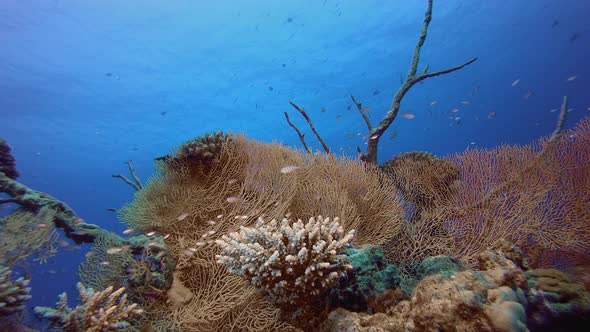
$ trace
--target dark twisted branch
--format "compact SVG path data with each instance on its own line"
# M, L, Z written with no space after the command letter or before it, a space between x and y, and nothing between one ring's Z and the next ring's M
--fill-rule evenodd
M296 132L305 149L308 153L311 153L312 152L310 148L307 145L304 139L304 134L302 134L298 128L291 122L287 112L284 112L285 117L287 122Z
M368 128L368 129L370 133L373 128L368 117L368 116L364 110L363 112L362 104L358 102L357 101L353 95L351 95L351 98L353 102L356 106L359 111L360 114L364 120Z
M428 78L450 73L461 69L477 60L476 57L460 65L444 70L428 73L428 66L425 67L421 74L416 75L420 59L420 54L421 48L426 40L428 28L432 18L432 8L433 0L429 0L427 9L423 23L421 34L414 50L410 69L406 78L396 93L390 107L385 116L377 126L371 128L370 133L371 139L368 141L366 153L362 154L361 159L366 162L370 163L377 164L377 149L380 138L395 119L399 111L403 97L415 84Z
M300 107L291 101L288 102L305 118L312 131L316 136L318 140L322 146L325 152L329 154L330 153L330 149L327 145L323 140L315 128L310 118L303 108Z
M138 191L142 189L143 187L141 183L141 181L137 176L131 160L129 160L125 163L128 165L129 171L133 179L133 181L129 180L128 178L121 174L113 174L112 177L121 179L128 184Z

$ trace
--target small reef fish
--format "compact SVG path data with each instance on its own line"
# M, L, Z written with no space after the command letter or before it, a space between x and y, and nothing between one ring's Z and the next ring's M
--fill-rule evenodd
M534 94L532 91L529 91L523 95L523 97L524 99L528 99L530 97Z
M197 246L202 246L206 244L205 242L201 241L197 242L194 244Z
M371 140L375 140L375 139L379 138L379 135L374 135L370 137Z
M106 253L109 254L114 254L119 253L123 251L123 248L118 247L115 247L107 249Z
M77 218L74 220L74 224L80 224L84 222L85 221L81 218Z
M171 234L167 234L162 238L165 239L169 238Z
M295 165L289 165L291 166L286 166L282 168L281 168L280 172L283 174L288 174L293 172L299 169L300 169L300 167Z
M69 245L69 243L68 242L64 240L60 240L58 243L59 246L62 247L68 247Z
M369 109L367 108L362 108L361 111L363 113L368 113L369 111Z
M104 265L108 265L111 263L108 261L103 261L99 264Z
M488 119L491 119L496 116L496 112L491 111L491 112L488 113Z
M575 76L568 77L566 81L567 82L571 82L575 80L576 80L577 76L578 75L573 75Z
M135 231L134 230L133 228L129 228L127 229L122 232L122 233L126 235L131 233Z
M223 215L221 214L215 217L218 219L224 218L223 217Z
M230 196L232 197L227 197L226 200L228 203L238 203L242 201L242 198L234 196Z
M182 251L181 250L181 254L185 256L190 257L194 255L194 254L195 253L190 250L186 249Z
M459 109L455 108L450 111L453 113L458 113L459 111Z
M151 231L151 232L146 233L146 236L149 236L147 237L155 235L157 233L155 231Z
M554 109L549 110L550 113L553 113L557 111L559 109L554 108Z
M181 221L185 219L189 214L187 213L184 213L180 214L177 218L178 221Z
M217 223L213 220L209 220L208 219L207 224L211 225L215 225Z
M48 227L48 225L44 223L40 223L35 226L38 228L44 228Z
M88 235L88 233L84 231L77 230L77 231L72 232L71 235L82 236Z
M432 101L430 104L431 107L435 106L437 103L437 101Z
M515 80L512 84L512 87L515 87L520 81L520 79Z
M403 118L410 119L414 119L415 117L413 114L409 113L402 115L405 117Z
M238 180L236 179L230 179L226 182L231 185L237 183Z
M468 101L461 101L461 104L465 105L469 105L471 103Z

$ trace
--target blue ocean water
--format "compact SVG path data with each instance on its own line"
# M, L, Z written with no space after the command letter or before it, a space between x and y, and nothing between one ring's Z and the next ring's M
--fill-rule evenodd
M305 108L331 149L355 158L357 146L364 147L366 127L349 97L353 95L369 110L368 115L375 124L382 118L408 69L424 15L426 1L265 0L226 1L1 0L0 7L0 135L11 144L23 183L67 202L83 219L119 233L126 228L108 208L118 208L133 198L133 189L110 175L127 172L125 161L132 160L140 178L146 181L153 172L153 158L162 155L185 140L215 130L242 132L259 141L276 141L301 149L298 137L285 121L283 112L288 112L314 149L322 149L299 114L288 104L290 100ZM571 128L579 119L590 114L590 46L590 1L570 0L542 0L485 1L435 0L433 18L421 56L421 68L428 63L432 72L458 65L476 56L478 61L456 72L426 80L412 88L403 100L401 111L415 115L411 120L399 115L380 143L379 159L380 163L401 152L423 150L439 155L463 151L470 146L491 147L504 143L526 143L552 132L563 95L568 95L571 107L565 127ZM35 265L31 272L33 297L28 306L53 306L59 293L66 291L74 298L77 268L90 246L84 244L80 251L61 251L45 265Z

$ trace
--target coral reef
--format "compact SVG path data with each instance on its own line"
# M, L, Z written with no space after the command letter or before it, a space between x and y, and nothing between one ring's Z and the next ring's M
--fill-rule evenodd
M126 320L129 317L142 314L143 310L138 308L137 303L128 303L124 288L120 288L114 292L112 286L100 292L96 292L91 288L84 287L82 283L78 283L77 287L82 304L73 309L68 307L67 293L61 294L57 303L56 308L42 307L36 307L35 312L39 315L50 320L51 324L67 332L93 332L119 330L130 325Z
M225 144L231 141L232 135L219 131L212 133L207 133L203 135L185 142L178 147L172 155L166 155L155 159L158 160L163 160L170 163L175 162L183 163L187 161L205 164L220 156L222 150Z
M345 234L343 229L338 222L338 218L331 219L320 216L311 219L305 223L300 220L292 222L285 217L280 223L275 220L265 223L260 217L254 228L241 227L240 232L234 232L223 236L215 242L221 247L221 254L216 256L218 263L225 265L230 273L240 275L250 284L257 288L270 302L286 309L307 305L315 301L325 290L331 286L352 267L344 259L342 253L350 244L354 236L354 229Z
M15 158L12 156L11 149L7 142L0 138L0 172L5 174L8 177L14 180L18 178L19 174L16 168Z
M339 307L345 308L352 311L366 311L377 304L370 302L382 297L391 290L395 289L401 284L400 273L396 266L388 264L380 247L372 245L366 245L359 249L353 248L347 250L344 254L347 260L352 267L333 287L329 289L326 298L329 307L333 309Z
M417 263L428 256L447 255L457 258L468 267L477 267L477 255L488 247L497 248L504 238L516 244L526 253L531 267L549 267L565 263L566 256L571 263L577 258L590 253L590 229L586 226L590 217L590 168L586 166L590 157L590 118L586 117L572 130L565 131L560 135L540 139L532 144L509 146L500 146L493 149L470 149L462 153L445 157L446 163L451 162L457 165L460 172L459 180L448 182L449 188L432 192L441 192L445 195L430 195L426 197L436 197L432 208L422 209L419 215L413 214L412 221L402 223L402 236L393 238L383 246L386 257L400 266L404 272L413 273ZM414 179L424 174L418 174L411 177L414 188L407 187L412 192L422 193L432 189L433 183L426 181L422 183ZM412 197L411 192L403 197Z
M460 170L458 166L451 162L443 159L439 159L430 153L426 152L407 152L399 155L385 162L382 167L384 171L390 175L393 179L395 184L402 194L404 199L414 204L414 215L419 215L418 211L425 209L431 209L447 201L448 197L457 189L454 187L455 181L459 180ZM418 216L410 219L415 220L419 219Z
M59 235L54 228L50 226L55 215L54 211L48 207L44 207L37 213L33 213L21 208L17 209L10 214L0 218L0 254L0 263L5 264L10 266L28 257L33 256L36 261L43 263L57 252L57 243L59 239Z
M534 286L539 284L537 277L557 274L553 271L526 272L520 267L523 257L511 256L517 260L512 262L504 253L514 253L518 250L492 251L487 249L478 256L480 264L480 269L429 275L420 281L410 298L393 304L383 312L372 314L350 312L341 308L332 312L321 328L325 331L429 331L433 330L456 331L520 331L537 330L557 321L567 324L589 324L585 319L590 311L590 307L587 302L590 298L590 293L570 284L565 284L561 287ZM577 308L573 315L571 310L556 310L551 299L567 299L567 308ZM538 292L539 287L548 292L556 292L560 295ZM539 317L546 318L542 325L535 321ZM577 289L573 294L571 289Z
M344 229L356 231L352 244L359 245L370 243L378 245L398 233L403 219L403 212L394 183L376 167L364 165L360 162L323 154L311 155L277 144L266 144L247 139L240 135L234 135L224 146L219 155L204 167L197 163L158 162L156 175L135 195L132 203L119 210L119 217L139 232L152 232L164 236L168 251L177 261L177 277L194 295L190 302L171 311L164 299L149 302L154 306L144 307L147 314L153 313L158 326L166 327L167 322L177 329L223 330L230 331L238 326L243 330L256 331L288 328L275 306L263 299L253 286L244 286L241 278L227 272L214 258L220 251L214 241L226 234L254 226L258 218L282 220L286 216L292 215L305 220L318 215L340 216L339 222ZM290 172L280 172L289 165Z
M25 302L31 299L30 292L31 288L28 287L30 280L21 277L15 280L11 279L12 270L6 266L0 265L0 316L10 316L23 310Z

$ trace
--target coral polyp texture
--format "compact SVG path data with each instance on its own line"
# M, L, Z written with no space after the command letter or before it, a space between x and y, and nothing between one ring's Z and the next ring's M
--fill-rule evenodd
M260 217L255 227L241 227L239 232L233 232L215 241L222 249L221 254L216 256L218 263L225 265L230 273L238 274L264 294L270 302L282 306L308 305L325 290L332 285L348 270L352 268L340 254L349 247L354 236L354 230L345 233L337 218L332 219L319 216L305 223L300 219L293 223L285 217L280 223L273 219L267 224Z
M30 293L29 280L21 277L15 280L10 279L12 272L10 268L0 265L0 316L9 316L23 310L25 306L25 302L31 299Z
M59 299L55 308L43 307L35 307L35 312L39 315L50 320L51 324L61 330L69 332L79 332L86 331L93 332L118 330L130 326L126 319L142 314L143 310L138 308L138 304L128 302L124 287L114 291L112 286L100 292L96 292L91 288L84 287L82 283L78 283L77 287L80 299L83 303L73 309L68 306L67 294L63 293L59 295Z
M441 201L445 201L451 193L453 189L453 183L459 179L460 170L458 166L448 161L436 157L430 153L426 152L407 152L399 155L384 163L383 170L389 174L405 199L415 204L417 208L431 208Z
M168 162L175 161L192 161L201 163L211 161L220 156L224 145L229 141L231 141L232 135L219 131L212 133L207 133L185 142L176 149L172 155L166 155L155 159L158 160L163 160Z
M10 178L15 179L20 175L16 169L15 160L11 153L11 149L6 140L0 139L0 171Z

